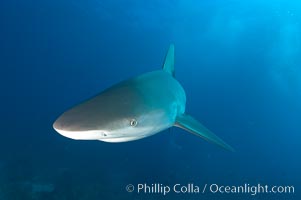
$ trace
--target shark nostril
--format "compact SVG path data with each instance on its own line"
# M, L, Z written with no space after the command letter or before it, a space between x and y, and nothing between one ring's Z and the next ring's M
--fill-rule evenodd
M106 133L102 133L102 136L106 137L108 135Z

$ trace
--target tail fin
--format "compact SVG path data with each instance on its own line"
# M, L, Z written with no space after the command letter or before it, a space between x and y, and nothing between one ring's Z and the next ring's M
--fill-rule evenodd
M170 44L170 46L166 55L165 60L163 66L163 70L169 73L173 76L175 75L174 68L174 44Z
M179 127L183 129L199 136L208 141L218 145L223 148L230 151L234 152L234 149L220 138L213 133L205 127L199 122L192 117L186 114L183 114L177 117L175 126Z

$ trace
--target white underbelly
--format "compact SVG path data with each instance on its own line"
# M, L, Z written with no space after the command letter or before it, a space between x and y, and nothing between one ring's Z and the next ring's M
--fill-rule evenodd
M172 124L159 124L161 125L145 127L141 128L131 127L127 128L127 130L123 130L119 132L112 133L106 138L103 137L98 139L98 140L106 142L118 143L119 142L125 142L137 140L147 137L151 136L164 130L174 125Z

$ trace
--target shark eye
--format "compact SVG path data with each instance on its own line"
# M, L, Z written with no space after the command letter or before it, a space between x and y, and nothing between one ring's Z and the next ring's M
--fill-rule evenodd
M130 121L130 125L133 127L137 126L138 123L136 119L131 119Z

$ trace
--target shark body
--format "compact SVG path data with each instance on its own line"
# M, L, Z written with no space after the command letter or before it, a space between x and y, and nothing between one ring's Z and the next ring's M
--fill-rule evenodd
M174 76L174 45L171 44L167 53L162 70L155 71L143 74L134 78L123 81L107 89L96 96L78 105L63 113L53 124L54 129L63 136L73 139L82 140L99 140L107 142L124 142L141 139L155 134L171 127L176 126L195 134L228 150L233 151L233 148L206 128L199 122L189 115L185 113L186 101L186 96L183 88Z

